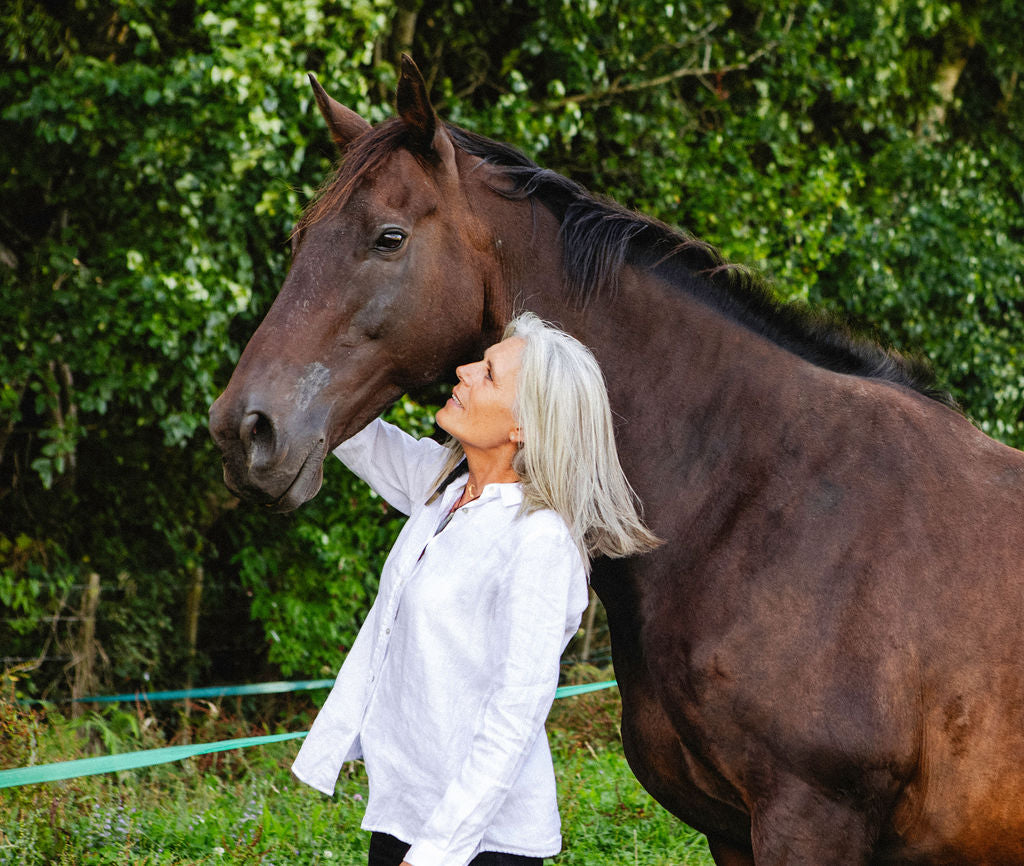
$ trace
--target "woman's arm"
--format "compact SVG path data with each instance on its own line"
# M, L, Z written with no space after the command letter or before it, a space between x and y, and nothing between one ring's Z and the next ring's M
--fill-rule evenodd
M408 516L415 504L422 502L430 492L428 488L436 478L446 458L447 450L441 445L428 438L417 439L399 428L378 418L336 448L333 453L353 472L372 487L374 491L395 508Z

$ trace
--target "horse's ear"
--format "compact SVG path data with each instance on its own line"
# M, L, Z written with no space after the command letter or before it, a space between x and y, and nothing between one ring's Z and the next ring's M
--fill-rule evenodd
M355 112L342 105L329 96L313 74L309 72L309 78L316 100L319 109L336 144L341 150L345 150L351 142L371 128L370 124Z
M401 72L398 84L397 97L397 106L398 114L406 124L411 136L410 148L424 154L435 153L444 164L454 160L454 151L450 138L437 117L429 98L426 82L414 61L404 53L401 58Z

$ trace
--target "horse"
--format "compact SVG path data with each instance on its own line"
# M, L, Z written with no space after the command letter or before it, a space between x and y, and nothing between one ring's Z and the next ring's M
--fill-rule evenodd
M841 322L779 301L757 273L728 264L713 246L605 199L501 143L439 120L420 72L407 56L400 69L396 115L374 126L335 100L310 76L318 107L343 158L295 227L290 273L210 412L210 430L223 455L225 483L237 494L280 512L296 508L319 491L324 456L404 394L448 379L456 365L478 358L515 312L526 309L570 331L594 351L606 375L622 463L663 546L646 556L594 562L591 584L606 609L622 702L621 739L631 769L657 802L705 835L718 866L913 863L999 864L1024 863L1024 455L983 435L933 384L926 366L854 334Z

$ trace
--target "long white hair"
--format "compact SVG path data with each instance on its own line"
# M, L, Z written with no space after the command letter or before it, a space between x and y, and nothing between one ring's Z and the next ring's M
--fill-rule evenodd
M520 431L520 446L513 460L513 468L522 483L525 512L547 508L561 515L586 562L597 556L620 557L649 551L662 542L643 525L639 500L626 479L617 454L610 407L604 377L592 353L576 339L526 311L507 325L503 338L519 337L525 340L513 412ZM439 484L457 467L463 456L461 445L454 438L447 443L451 453L439 477Z

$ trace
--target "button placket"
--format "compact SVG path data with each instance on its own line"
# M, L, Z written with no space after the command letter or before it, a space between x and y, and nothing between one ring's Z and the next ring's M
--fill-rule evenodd
M371 662L371 674L369 681L372 685L377 680L386 658L393 626L396 619L402 596L412 574L412 570L404 569L396 577L396 581L381 623L377 630Z

